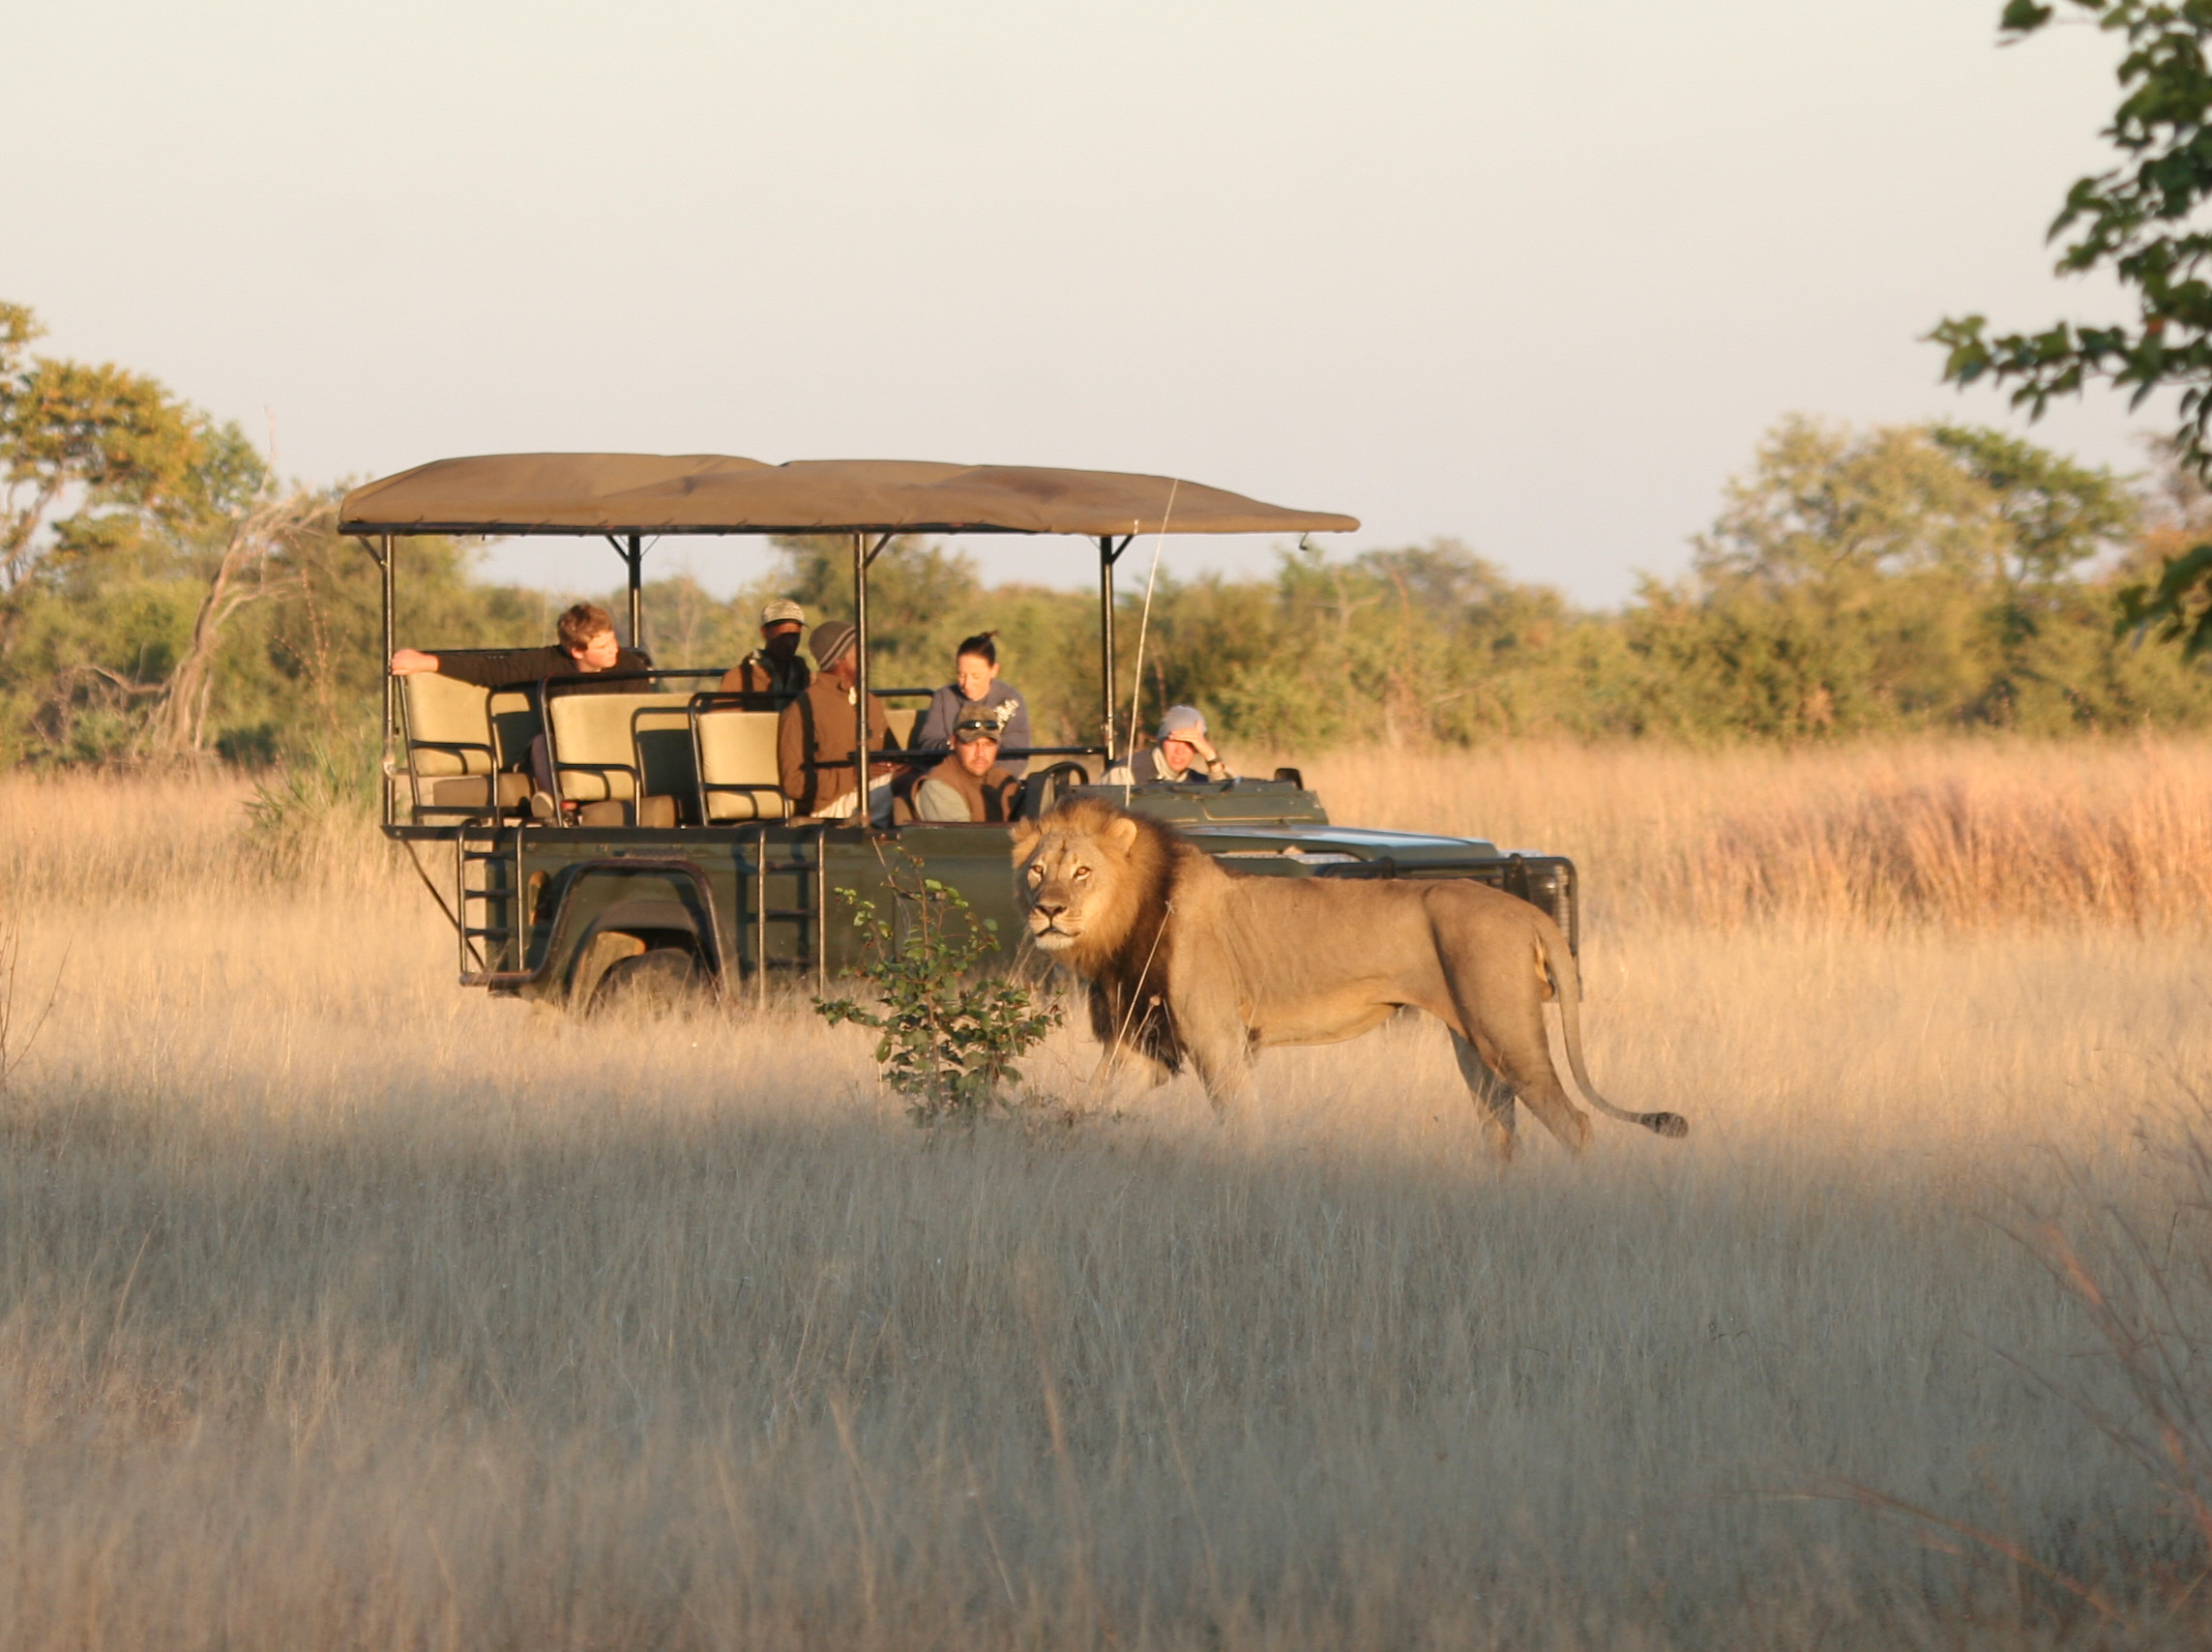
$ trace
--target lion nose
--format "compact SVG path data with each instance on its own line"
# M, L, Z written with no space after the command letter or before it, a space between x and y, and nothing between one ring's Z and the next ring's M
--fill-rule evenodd
M1033 902L1033 910L1050 919L1055 919L1067 909L1066 900L1047 896L1042 896Z

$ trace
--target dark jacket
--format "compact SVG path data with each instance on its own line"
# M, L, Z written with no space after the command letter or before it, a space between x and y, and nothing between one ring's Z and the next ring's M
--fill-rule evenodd
M921 787L936 781L958 791L967 805L967 819L972 823L1003 823L1011 818L1011 805L1018 781L1004 765L995 765L981 778L969 774L955 756L947 757L921 777L914 789L915 807L919 817Z
M926 710L915 725L912 746L918 750L952 748L956 725L966 701L957 686L947 686L935 691ZM1032 743L1031 728L1026 701L1017 689L1001 681L993 683L980 704L995 708L1012 701L1015 710L1001 730L1001 749L1027 749ZM1003 768L1017 777L1027 771L1028 759L1013 755L1003 760Z
M636 680L635 674L650 669L650 657L633 649L620 649L615 664L604 672L585 672L564 647L553 645L547 647L438 655L440 675L492 689L531 686L542 680L596 679L578 692L637 692L649 686Z
M829 677L817 677L803 694L782 709L778 733L780 786L801 813L811 813L815 809L858 788L851 759L856 736L856 718L850 692ZM870 752L898 751L881 701L871 695L869 710ZM896 765L876 763L870 765L871 778L892 774Z
M764 650L755 650L725 674L720 685L720 692L773 698L779 705L806 691L812 680L811 670L804 658L794 654L787 662L780 662Z

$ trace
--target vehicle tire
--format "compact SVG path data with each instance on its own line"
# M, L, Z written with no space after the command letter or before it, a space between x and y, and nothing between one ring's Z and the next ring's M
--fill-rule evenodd
M659 1017L698 1007L705 999L706 979L692 951L681 947L658 947L615 962L605 970L592 995L589 1013L594 1018L605 1016Z

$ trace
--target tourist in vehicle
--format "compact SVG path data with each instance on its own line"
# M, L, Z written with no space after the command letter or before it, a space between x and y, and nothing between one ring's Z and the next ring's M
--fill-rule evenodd
M1106 783L1123 785L1227 779L1227 768L1208 738L1205 718L1194 706L1179 705L1168 708L1157 729L1157 745L1133 754L1128 761L1108 771Z
M918 820L936 822L996 823L1009 820L1019 779L999 762L1001 724L996 709L977 702L963 707L954 729L955 752L923 776L914 787L913 808Z
M818 818L847 819L860 811L860 789L852 758L855 746L858 658L854 626L841 620L816 626L810 642L817 669L807 691L783 708L778 729L779 784L799 814ZM878 825L890 825L892 810L891 779L898 767L891 762L870 762L867 791L868 819ZM871 695L867 711L870 753L898 751L881 702Z
M811 680L811 671L800 650L805 619L804 608L794 601L779 598L766 603L761 611L760 633L763 644L723 676L719 691L772 699L775 709L805 692Z
M1000 714L1002 745L1022 752L1031 745L1031 727L1025 701L1016 689L1000 681L994 630L964 638L956 651L954 682L935 691L914 732L912 744L916 750L941 750L953 745L956 725L969 705L981 704ZM1009 774L1019 777L1028 767L1027 756L1016 756L1003 764Z
M429 671L487 688L500 689L578 677L605 677L605 683L587 685L594 693L637 686L616 680L649 670L652 664L646 654L619 646L611 615L597 604L579 603L563 611L557 623L558 643L546 647L438 655L408 648L398 649L391 658L391 673L401 677Z

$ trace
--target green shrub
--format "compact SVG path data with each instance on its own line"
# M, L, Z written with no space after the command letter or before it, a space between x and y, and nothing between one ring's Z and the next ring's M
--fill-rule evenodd
M994 1108L1009 1106L1008 1089L1023 1077L1015 1064L1062 1019L1057 1006L1038 1006L1029 987L978 970L997 950L996 924L975 916L959 891L924 873L918 858L896 850L906 863L888 876L898 908L890 915L854 890L839 890L864 938L864 962L857 973L874 986L881 1007L871 1010L850 999L815 1000L815 1008L832 1025L848 1020L879 1031L874 1056L892 1089L906 1099L908 1115L921 1127L948 1121L971 1122Z

